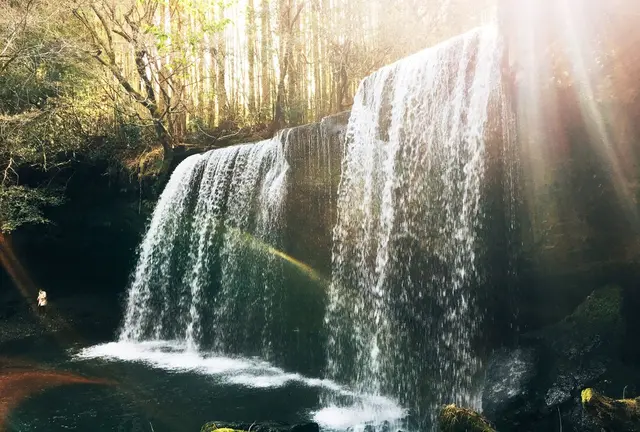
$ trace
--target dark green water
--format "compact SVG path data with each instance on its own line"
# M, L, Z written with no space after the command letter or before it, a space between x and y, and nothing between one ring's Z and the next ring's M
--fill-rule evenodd
M134 344L112 343L113 320L109 313L113 305L106 299L85 296L60 300L58 305L53 301L46 317L38 318L26 307L18 305L9 310L5 307L0 325L0 413L5 412L4 424L7 432L41 431L197 431L208 421L276 421L293 423L317 420L325 430L358 430L366 423L382 423L402 415L403 411L390 400L359 395L330 381L307 377L275 367L262 360L237 357L232 358L209 353L192 353L177 344L165 342ZM327 407L321 403L328 392L343 396L346 405Z

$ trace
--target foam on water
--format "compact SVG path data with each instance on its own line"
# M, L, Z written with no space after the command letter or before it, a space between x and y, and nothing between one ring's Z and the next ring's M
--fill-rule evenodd
M386 397L355 392L331 380L306 377L300 374L286 371L258 358L230 357L215 352L200 352L189 349L188 343L172 341L155 341L135 342L121 341L102 344L82 349L73 356L77 361L96 359L142 363L151 367L173 372L197 373L214 377L224 384L260 389L272 389L292 385L299 385L326 390L336 395L335 400L344 399L344 404L333 404L311 413L313 420L319 424L323 430L332 431L348 430L355 432L364 430L365 425L375 425L384 423L397 424L408 414L396 401Z
M314 419L322 428L336 431L347 430L355 432L365 431L365 425L378 425L386 423L393 425L399 424L407 415L406 410L391 400L383 397L372 395L361 395L361 401L347 406L330 405L315 412Z

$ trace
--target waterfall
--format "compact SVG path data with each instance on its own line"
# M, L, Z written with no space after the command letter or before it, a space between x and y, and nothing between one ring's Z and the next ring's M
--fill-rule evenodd
M487 168L487 128L490 106L495 94L500 92L500 70L501 50L495 28L480 28L378 70L362 82L356 96L347 130L345 152L338 198L338 218L333 235L332 279L325 323L330 332L328 347L328 373L330 378L349 383L362 392L396 396L429 424L440 403L454 403L479 409L479 398L474 386L482 364L473 347L483 317L476 296L484 281L481 233L485 215L483 182Z
M485 310L497 295L489 287L507 285L510 270L500 263L505 249L513 246L509 234L517 205L496 194L516 194L516 167L501 165L514 152L503 144L509 137L508 101L501 84L502 47L495 28L479 28L381 69L361 82L345 133L341 115L318 123L283 131L271 140L216 150L188 158L178 166L160 198L139 251L139 258L130 286L120 341L124 343L148 341L177 341L184 350L258 356L313 376L325 371L328 379L349 385L349 392L332 384L324 395L325 406L317 416L331 422L365 394L370 401L396 397L409 411L421 431L430 427L441 403L453 403L478 409L480 381Z
M187 158L175 169L156 206L149 227L140 246L137 265L132 275L120 338L120 342L167 341L177 342L187 350L225 354L259 356L294 370L317 376L324 370L326 334L322 326L331 264L331 230L335 222L335 208L346 119L339 114L317 123L282 131L273 139L215 150Z
M181 163L171 177L156 207L148 230L140 248L139 258L129 292L124 321L120 336L121 341L164 340L181 340L190 350L213 349L222 352L239 352L269 357L270 343L278 337L278 314L282 264L273 251L281 249L283 211L289 167L284 155L283 143L289 131L284 131L273 139L250 145L236 146L193 156Z

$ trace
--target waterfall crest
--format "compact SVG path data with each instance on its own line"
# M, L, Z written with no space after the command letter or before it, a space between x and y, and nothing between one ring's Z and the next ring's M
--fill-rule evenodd
M494 94L500 92L500 44L495 28L480 28L409 57L376 72L362 82L356 96L346 135L346 148L338 199L338 219L334 230L333 267L326 324L331 333L328 348L328 370L330 378L349 383L364 392L397 396L426 418L436 412L436 406L445 402L480 408L473 382L482 364L472 347L482 318L475 294L483 283L482 248L479 239L483 216L483 181L487 167L485 138L491 101Z

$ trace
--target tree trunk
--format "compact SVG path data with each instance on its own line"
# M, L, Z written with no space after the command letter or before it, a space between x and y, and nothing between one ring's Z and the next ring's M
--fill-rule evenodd
M219 124L228 118L229 113L229 109L226 88L226 38L224 30L218 34L216 59L217 67L217 92L216 94L218 102L218 120ZM219 17L220 20L224 19L224 6L221 2L219 12L220 16Z
M321 0L315 0L315 7L312 19L312 32L313 58L313 76L314 82L313 107L313 115L315 120L319 120L324 115L323 98L323 88L321 62L322 47L324 42L321 38L319 29L320 27L320 16L322 9Z
M272 110L271 89L271 76L270 72L271 54L271 17L269 7L269 0L262 0L261 3L261 104L263 108L267 108L270 114Z
M286 78L289 61L289 51L287 47L284 57L283 64L281 67L281 74L278 85L275 105L274 110L274 115L272 123L271 132L274 133L278 130L284 128L286 123L285 114L286 88Z
M255 30L256 24L254 4L254 0L248 0L247 13L247 31L248 29L247 37L248 83L249 92L248 99L248 110L251 119L255 121L256 116L255 65L255 54L256 32Z
M282 128L286 124L285 113L287 75L291 67L294 35L296 24L300 16L304 3L296 4L295 0L280 0L279 16L280 20L279 25L281 39L280 48L281 63L280 64L280 74L273 120L271 128L273 132Z
M146 92L146 101L144 104L149 112L153 122L155 131L159 141L163 148L164 156L164 160L167 161L173 157L173 146L172 139L163 121L164 116L159 108L157 99L153 84L147 74L147 59L148 55L146 51L138 49L135 53L135 59L136 69L145 92Z

